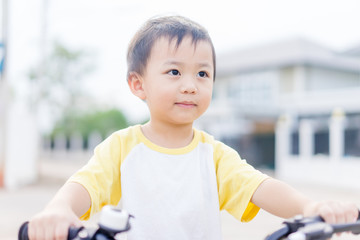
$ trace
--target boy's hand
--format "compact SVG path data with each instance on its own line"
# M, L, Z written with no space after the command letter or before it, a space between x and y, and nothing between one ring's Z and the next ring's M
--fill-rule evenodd
M46 208L45 210L36 215L29 221L28 234L30 240L42 240L47 239L66 240L67 238L69 226L73 226L78 227L82 226L81 222L75 214L70 208Z
M341 223L347 223L354 222L358 219L359 215L359 210L355 204L351 203L340 202L334 201L322 201L320 202L311 202L307 204L304 208L304 213L303 211L304 216L309 216L320 215L325 221L330 224Z

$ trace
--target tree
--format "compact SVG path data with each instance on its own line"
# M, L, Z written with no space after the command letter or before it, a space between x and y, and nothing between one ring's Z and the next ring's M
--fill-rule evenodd
M92 58L89 53L83 50L71 50L59 42L55 42L50 53L42 63L30 70L29 77L34 88L30 97L30 104L37 109L46 109L47 114L52 114L55 120L60 118L65 115L69 115L76 112L83 111L90 107L92 102L90 94L84 90L84 77L92 71L94 70L92 62Z

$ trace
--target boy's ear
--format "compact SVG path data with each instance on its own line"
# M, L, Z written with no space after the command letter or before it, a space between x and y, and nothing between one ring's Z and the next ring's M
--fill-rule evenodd
M147 99L146 98L145 92L143 88L143 79L140 74L139 74L135 72L130 72L128 78L128 84L132 93L136 96L143 100Z

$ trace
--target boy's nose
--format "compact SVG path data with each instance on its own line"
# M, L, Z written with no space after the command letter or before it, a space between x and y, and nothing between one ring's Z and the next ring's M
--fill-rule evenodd
M182 91L181 92L185 94L195 94L197 92L197 88L195 87L190 87L192 88L188 87L186 88L182 88Z
M181 91L181 93L188 94L193 94L197 93L198 90L194 82L194 80L187 78L189 79L184 79L184 81L183 81L180 89Z

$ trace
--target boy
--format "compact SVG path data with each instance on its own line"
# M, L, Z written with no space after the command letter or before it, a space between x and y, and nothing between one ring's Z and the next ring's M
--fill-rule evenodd
M90 162L70 178L44 210L31 220L29 226L29 239L65 239L69 225L81 226L80 218L87 219L107 204L117 205L121 197L123 201L123 208L135 216L128 239L203 239L209 240L221 239L220 222L220 210L226 210L241 221L250 221L261 208L275 215L285 218L291 217L297 214L312 215L320 214L327 222L348 222L356 220L358 213L356 205L334 202L314 202L284 183L271 178L252 168L233 150L206 133L193 128L193 122L204 113L210 104L215 76L215 51L211 40L206 30L201 26L183 17L173 16L150 19L136 34L132 40L128 50L128 83L132 93L147 103L150 111L150 120L146 124L133 126L114 133L95 149L95 153Z

